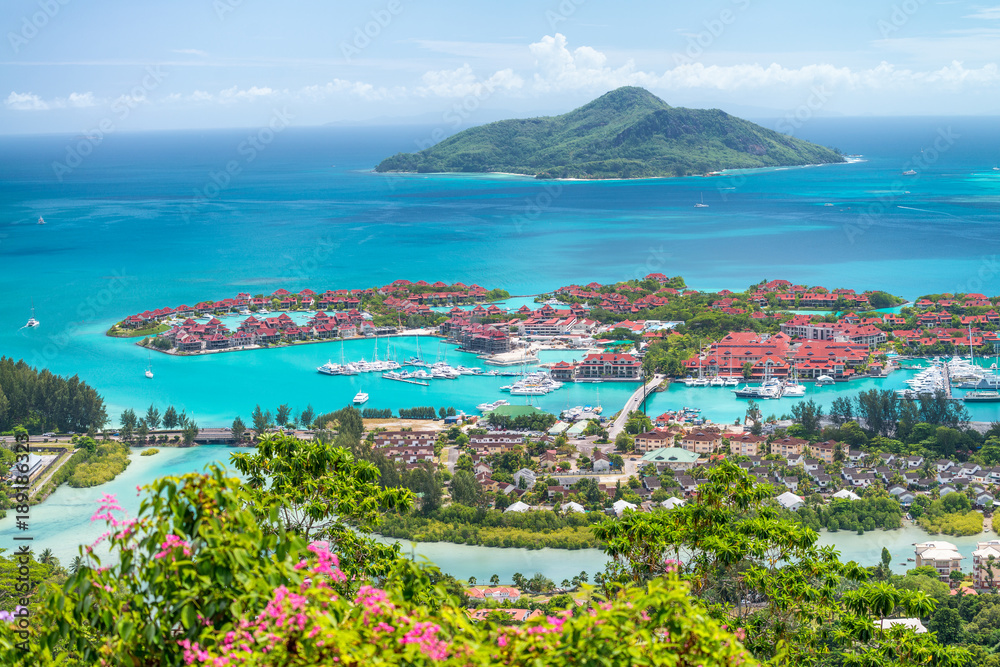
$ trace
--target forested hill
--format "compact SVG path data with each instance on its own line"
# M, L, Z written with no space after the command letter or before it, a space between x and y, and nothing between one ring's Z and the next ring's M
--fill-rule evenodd
M500 172L533 175L539 178L582 178L589 179L663 177L701 174L726 169L844 162L843 157L836 151L779 133L715 109L707 110L673 107L641 87L621 87L571 112L559 116L500 121L462 131L419 153L400 153L384 160L375 169L379 172Z

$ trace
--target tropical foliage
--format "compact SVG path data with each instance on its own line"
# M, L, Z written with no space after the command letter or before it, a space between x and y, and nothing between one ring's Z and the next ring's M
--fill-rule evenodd
M12 358L2 357L0 361L0 431L6 431L18 425L23 426L32 434L36 435L50 430L83 432L100 430L108 420L102 396L76 376L65 378L30 366L22 360L15 362Z

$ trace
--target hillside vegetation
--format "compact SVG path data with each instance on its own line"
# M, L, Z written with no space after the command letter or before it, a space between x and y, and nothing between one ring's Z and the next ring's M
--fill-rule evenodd
M375 169L380 172L501 172L533 175L539 178L572 178L597 179L686 176L728 169L844 162L836 151L779 133L715 109L705 110L673 107L640 87L623 87L610 92L584 106L560 116L498 121L461 132L419 153L400 153L383 161Z

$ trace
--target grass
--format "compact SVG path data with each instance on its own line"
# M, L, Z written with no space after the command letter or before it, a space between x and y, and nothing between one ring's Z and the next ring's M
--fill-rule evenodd
M122 338L132 338L150 336L158 334L167 331L170 327L166 324L159 324L154 327L150 327L139 329L128 329L121 327L121 322L111 327L106 333L106 336Z

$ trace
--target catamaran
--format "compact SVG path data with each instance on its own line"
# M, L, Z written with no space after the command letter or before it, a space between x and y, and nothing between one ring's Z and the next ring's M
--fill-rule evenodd
M38 327L40 324L40 322L34 318L34 310L33 301L32 299L31 315L25 326L29 328Z
M360 391L353 397L353 404L363 404L369 400L369 394L362 391Z

